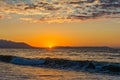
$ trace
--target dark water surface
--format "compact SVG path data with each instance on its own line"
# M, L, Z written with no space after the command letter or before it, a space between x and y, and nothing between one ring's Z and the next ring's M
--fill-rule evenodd
M82 51L79 49L55 49L51 50L43 49L0 49L0 80L120 80L120 53L118 52L114 53L110 52L102 52L86 51Z

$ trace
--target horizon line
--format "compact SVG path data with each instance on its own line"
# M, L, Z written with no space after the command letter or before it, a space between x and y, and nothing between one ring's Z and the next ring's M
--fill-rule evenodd
M73 45L65 45L67 46L61 45L55 45L57 46L52 46L52 48L56 48L59 47L57 48L63 47L67 47L72 48L72 47L76 48L85 47L103 47L116 48L120 48L120 46L117 47L116 45L116 47L114 46L100 45L102 46L98 45L93 45L89 46L91 45L86 46L76 45L77 46ZM0 40L13 42L18 43L24 43L32 47L37 48L49 48L49 46L34 46L26 42L22 41L16 41L12 40L0 39Z

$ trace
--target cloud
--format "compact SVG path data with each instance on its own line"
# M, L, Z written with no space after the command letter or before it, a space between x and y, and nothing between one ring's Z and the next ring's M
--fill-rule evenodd
M20 20L38 22L60 22L79 21L83 20L99 18L104 17L108 17L108 16L112 18L119 18L120 14L120 0L0 0L0 12L3 14L8 14L12 16L11 14L13 14L18 15Z

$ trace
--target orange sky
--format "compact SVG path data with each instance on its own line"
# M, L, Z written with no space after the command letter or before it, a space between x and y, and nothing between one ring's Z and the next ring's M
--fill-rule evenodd
M81 0L83 1L77 0L0 0L0 39L10 40L20 42L25 42L33 46L41 47L56 46L103 46L120 47L120 8L118 5L120 2L117 0L110 1L100 0L91 0L93 1L87 0Z
M9 23L0 21L0 37L1 39L5 39L15 41L25 42L33 46L42 47L47 47L51 45L52 46L105 46L120 47L120 30L119 23L116 22L117 20L116 21L108 19L106 20L97 20L91 21L79 22L61 23L26 23L28 22L22 23L22 24L18 22L14 23L12 22L8 24Z

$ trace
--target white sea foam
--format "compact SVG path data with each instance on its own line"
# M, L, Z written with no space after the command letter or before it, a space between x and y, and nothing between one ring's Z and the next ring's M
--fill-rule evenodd
M15 64L24 65L40 65L44 63L46 61L44 60L32 59L28 59L22 58L16 57L18 58L13 58L10 62Z

